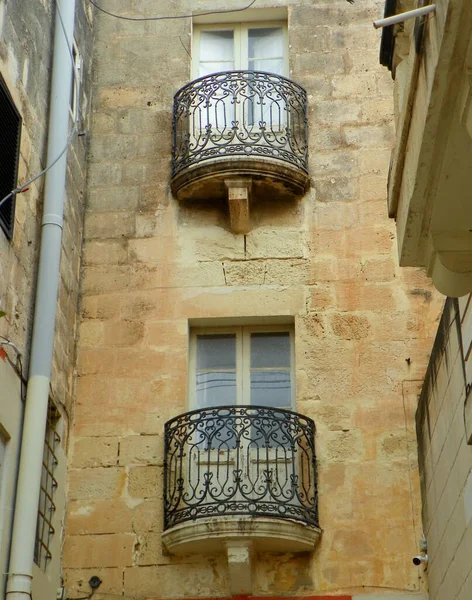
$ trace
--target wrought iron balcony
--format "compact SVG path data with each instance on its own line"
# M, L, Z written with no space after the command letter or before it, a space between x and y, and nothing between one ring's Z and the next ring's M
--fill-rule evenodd
M204 520L207 524L196 537L201 541L213 537L238 537L227 523L249 521L253 524L243 529L238 525L239 536L277 538L288 551L307 550L319 537L316 464L314 441L315 425L311 419L288 410L253 406L226 406L193 411L174 418L165 425L164 500L164 528L166 532L186 524L188 536L195 540L192 526ZM263 524L264 533L256 530L259 518ZM180 535L177 545L185 542L185 535ZM265 543L265 549L272 548L270 543ZM315 535L310 538L310 528Z
M255 71L229 71L202 77L185 85L175 94L173 114L172 189L178 199L212 199L226 196L225 179L247 177L251 178L253 196L264 195L286 199L304 195L308 182L307 139L307 99L305 90L299 85L280 75Z

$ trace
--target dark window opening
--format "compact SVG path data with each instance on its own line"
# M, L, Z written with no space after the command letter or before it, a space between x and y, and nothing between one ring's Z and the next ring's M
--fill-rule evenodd
M2 201L12 190L16 188L17 182L21 129L21 117L16 107L3 79L0 74L0 203L0 226L9 240L13 234L15 203L15 193L2 203Z

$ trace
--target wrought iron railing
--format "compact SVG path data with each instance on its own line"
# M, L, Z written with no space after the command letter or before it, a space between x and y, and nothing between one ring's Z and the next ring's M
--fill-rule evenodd
M172 172L173 177L183 169L209 159L230 157L234 155L267 157L285 161L307 172L307 92L299 85L284 77L274 74L256 71L228 71L202 77L183 86L174 96Z
M164 528L167 529L182 522L204 518L238 515L274 517L298 521L318 527L316 462L314 442L315 426L311 419L288 410L253 406L226 406L193 411L180 415L165 424L164 498Z

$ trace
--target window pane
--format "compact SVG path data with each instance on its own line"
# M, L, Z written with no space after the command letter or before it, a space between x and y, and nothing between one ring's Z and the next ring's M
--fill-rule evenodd
M234 69L234 32L231 30L227 31L201 31L200 36L200 60L199 75L202 76L212 73Z
M290 336L289 332L265 332L263 333L255 333L251 334L251 369L258 368L263 368L290 367Z
M248 30L248 49L249 69L256 69L265 70L283 75L284 39L282 27L273 27L271 28L253 28ZM278 59L276 60L266 60L268 59Z
M218 371L214 372L209 371L196 373L196 402L197 408L207 408L225 405L232 405L236 403L236 371Z
M282 58L276 59L250 59L248 69L256 71L263 71L276 74L283 75L284 73L284 62Z
M291 408L291 375L289 370L277 370L263 371L253 370L251 373L251 404L270 407Z
M196 350L197 356L197 370L206 369L204 370L223 369L236 369L236 336L233 334L215 334L213 335L197 335L197 346Z

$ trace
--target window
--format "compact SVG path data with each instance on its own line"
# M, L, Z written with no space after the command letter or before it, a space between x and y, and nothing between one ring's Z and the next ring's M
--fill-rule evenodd
M53 523L53 516L56 509L54 498L58 483L54 475L55 470L58 464L56 449L60 441L60 437L57 432L57 427L59 419L59 414L55 406L50 403L48 410L43 457L43 462L37 524L34 560L37 565L45 571L52 557L50 549L52 540L55 530Z
M0 129L1 133L0 154L0 202L9 195L12 190L16 188L17 184L18 167L20 147L21 123L21 117L13 101L2 77L0 75ZM0 204L0 227L4 232L9 240L12 238L14 225L15 195L12 196Z
M275 22L271 23L239 24L195 26L193 42L193 69L195 78L222 71L241 70L247 70L264 71L286 76L288 71L287 50L287 29L285 23Z
M228 405L251 405L291 409L294 403L294 349L293 330L286 327L274 326L248 326L228 328L193 330L191 334L190 347L190 408L205 408Z

